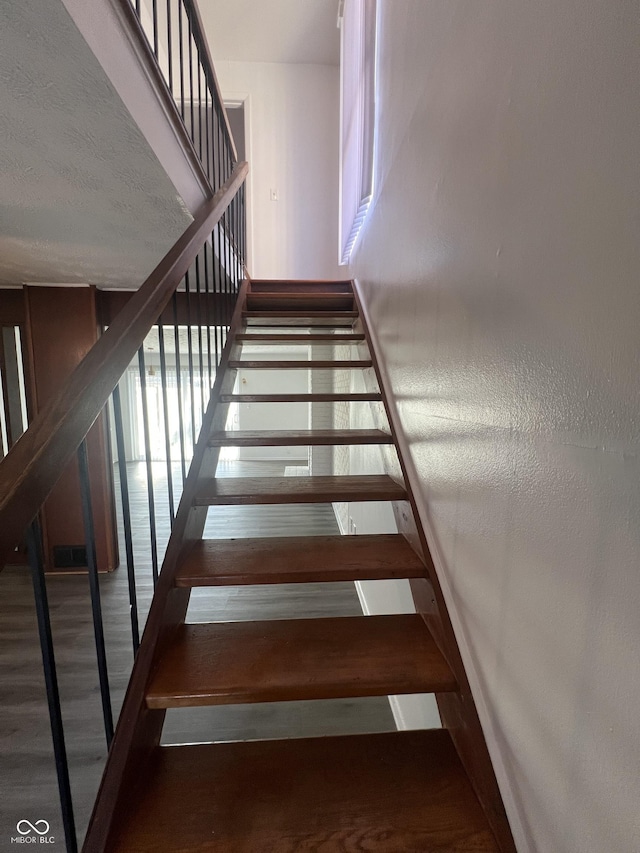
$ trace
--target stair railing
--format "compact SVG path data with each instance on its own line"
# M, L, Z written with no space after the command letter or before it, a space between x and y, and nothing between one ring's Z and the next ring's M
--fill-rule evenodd
M91 601L106 742L110 745L114 728L106 658L87 457L86 436L112 396L124 520L132 637L134 653L139 643L135 572L133 567L122 419L118 383L137 354L144 402L145 367L143 341L156 322L161 347L160 368L166 379L163 331L173 308L177 356L179 352L178 326L187 325L189 344L190 406L206 409L216 370L228 348L226 340L245 269L244 184L249 164L231 162L231 151L226 148L228 178L200 210L191 224L139 289L115 315L111 323L64 384L56 398L43 408L0 462L0 567L9 560L26 535L33 585L66 846L68 853L78 850L47 591L38 514L68 463L77 455L79 470ZM154 545L153 487L149 478L149 431L145 429L152 549ZM192 337L194 322L199 345L195 359ZM200 372L199 401L195 391L194 374ZM153 559L154 584L158 575L158 554ZM184 424L180 414L181 446L185 447ZM165 394L165 429L167 419Z
M237 152L220 92L199 9L195 0L112 0L126 19L130 35L137 35L140 47L153 57L190 144L191 152L199 162L211 188L215 191L228 179L230 173L225 164L237 161ZM222 152L223 156L214 158L214 150Z

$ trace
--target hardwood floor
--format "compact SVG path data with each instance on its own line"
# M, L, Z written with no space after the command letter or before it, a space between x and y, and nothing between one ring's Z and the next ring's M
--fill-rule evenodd
M64 845L31 582L27 569L7 567L0 575L0 851L9 850L18 820L47 820L59 849ZM47 581L78 833L82 840L106 755L96 668L88 582L85 575L49 576ZM163 743L236 740L392 731L395 727L387 698L372 698L175 709L168 711ZM353 616L362 613L353 583L194 589L187 621L278 619L323 616ZM330 504L212 507L208 514L205 538L223 538L247 536L327 535L339 532ZM114 573L100 577L114 716L119 712L132 661L126 570L122 567ZM139 613L142 624L151 600L152 582L146 488L143 463L131 463L129 472ZM165 463L153 463L160 560L170 533ZM284 476L284 463L244 463L224 460L219 467L218 476ZM173 487L178 498L180 477L176 467Z

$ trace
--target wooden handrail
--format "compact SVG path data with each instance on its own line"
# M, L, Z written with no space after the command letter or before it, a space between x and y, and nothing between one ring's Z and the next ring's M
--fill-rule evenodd
M26 528L52 490L60 475L103 408L117 383L217 223L242 184L248 172L248 163L236 163L228 182L210 199L204 203L194 220L66 381L57 397L40 411L27 430L0 463L0 567L21 539Z

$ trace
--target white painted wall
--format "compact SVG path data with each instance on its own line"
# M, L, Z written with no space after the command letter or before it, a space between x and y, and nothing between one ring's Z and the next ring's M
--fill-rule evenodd
M242 403L238 405L238 429L263 431L289 429L310 429L310 403L286 402L282 403ZM242 394L309 394L309 370L251 369L238 370L235 393ZM294 465L308 465L309 447L286 447L244 447L239 449L239 459L246 461L265 461L284 460ZM243 352L243 360L307 360L307 349L278 351L272 348L267 352L263 350L258 352L245 348Z
M325 65L219 61L215 65L224 100L244 101L248 119L248 157L250 164L249 188L252 213L250 225L250 273L255 278L340 278L337 257L339 73L337 67ZM271 189L277 190L278 201L270 201Z
M357 246L353 266L390 379L418 483L417 493L518 846L521 853L631 853L640 849L640 671L640 491L638 382L640 310L639 170L640 18L635 0L540 2L437 0L381 0L378 162L374 206Z

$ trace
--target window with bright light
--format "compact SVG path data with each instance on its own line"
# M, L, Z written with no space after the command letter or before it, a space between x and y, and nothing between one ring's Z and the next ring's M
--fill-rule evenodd
M375 80L376 30L376 0L344 0L340 18L341 38L341 158L340 181L340 263L347 263L372 199L374 174Z

